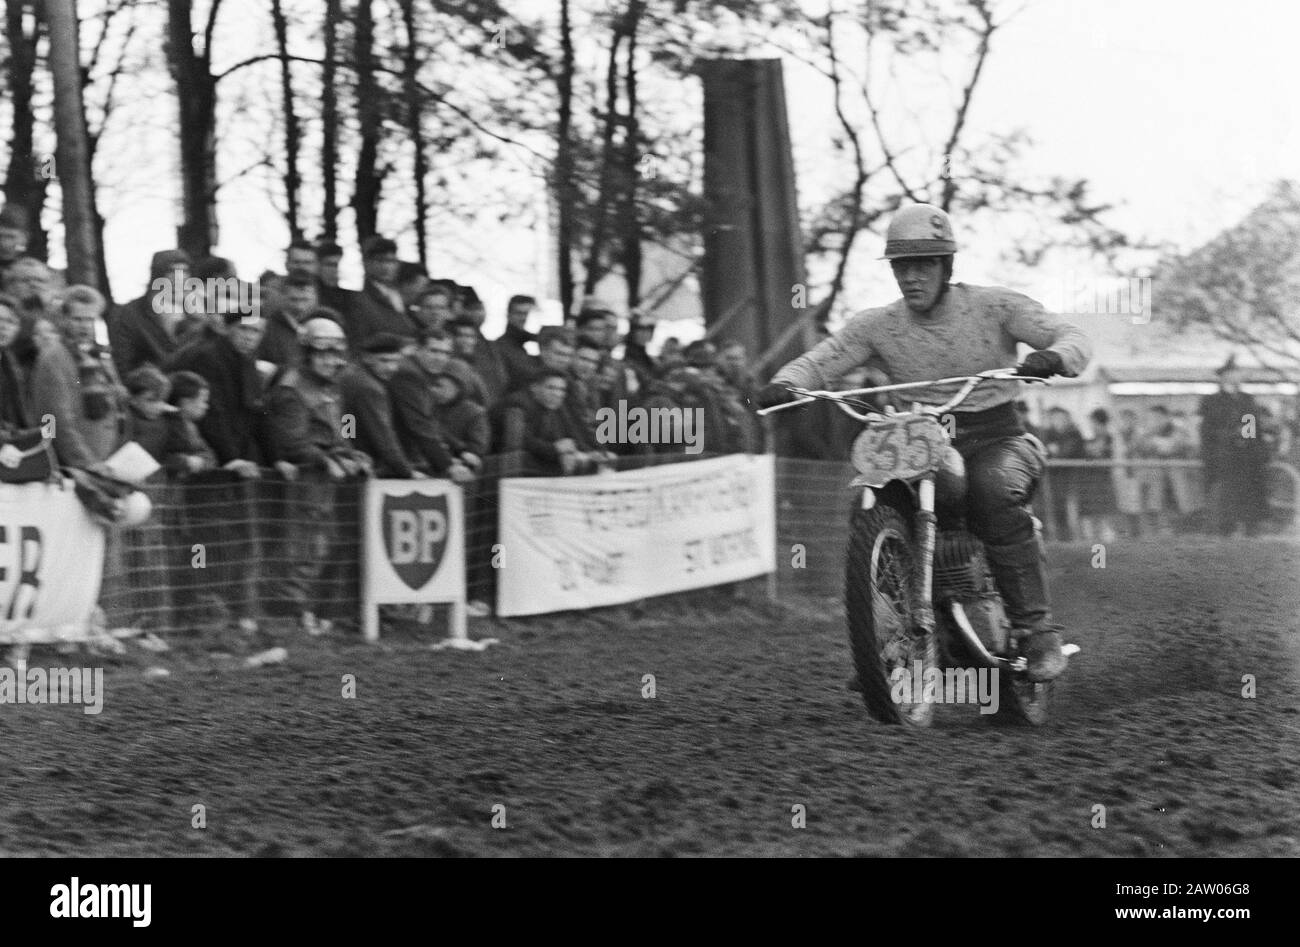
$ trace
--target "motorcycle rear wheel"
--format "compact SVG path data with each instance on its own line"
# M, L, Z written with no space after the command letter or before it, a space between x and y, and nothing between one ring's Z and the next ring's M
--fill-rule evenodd
M884 723L926 728L932 723L934 704L921 701L921 694L911 694L912 700L894 700L895 682L899 673L913 676L915 662L921 662L922 672L938 665L936 634L919 628L915 619L915 556L910 527L903 513L884 502L869 510L855 509L850 525L845 587L849 640L868 715Z

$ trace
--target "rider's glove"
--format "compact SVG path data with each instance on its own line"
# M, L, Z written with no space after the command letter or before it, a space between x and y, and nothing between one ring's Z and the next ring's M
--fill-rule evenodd
M793 393L784 384L768 383L753 398L754 403L760 408L767 408L786 403L796 400L798 396Z
M1064 370L1063 361L1059 353L1049 350L1038 350L1029 353L1015 370L1016 375L1041 378L1049 378L1053 376L1063 374Z

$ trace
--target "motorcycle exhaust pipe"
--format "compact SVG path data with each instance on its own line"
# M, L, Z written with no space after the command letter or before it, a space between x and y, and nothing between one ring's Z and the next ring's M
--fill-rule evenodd
M990 668L998 667L1007 668L1013 667L1013 662L995 655L989 652L973 628L960 602L952 601L949 605L954 622L971 651L981 663ZM1067 658L1080 652L1080 647L1072 643L1062 645L1062 654Z

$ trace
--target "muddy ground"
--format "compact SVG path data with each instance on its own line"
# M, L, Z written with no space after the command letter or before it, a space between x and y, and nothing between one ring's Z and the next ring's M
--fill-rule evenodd
M873 723L845 684L850 671L841 604L830 598L769 606L754 583L737 598L715 591L628 607L528 620L472 622L471 634L502 639L485 653L430 652L428 636L394 629L379 646L283 633L288 661L255 669L184 640L158 656L129 643L126 655L80 659L106 667L104 711L95 717L74 706L0 706L0 855L948 855L1297 856L1300 847L1300 544L1277 539L1224 541L1179 537L1161 542L1111 545L1105 569L1092 568L1088 547L1054 547L1051 558L1058 616L1085 650L1073 661L1050 724L1041 731L999 723L969 707L940 707L933 730L911 733ZM79 658L38 648L28 665L64 665ZM356 675L356 699L342 698L345 674ZM1256 677L1256 698L1241 696L1246 674ZM195 805L203 805L206 828L193 828ZM795 806L804 806L806 828L794 828ZM647 673L654 676L654 699L642 697ZM1094 827L1097 806L1105 806L1105 827Z

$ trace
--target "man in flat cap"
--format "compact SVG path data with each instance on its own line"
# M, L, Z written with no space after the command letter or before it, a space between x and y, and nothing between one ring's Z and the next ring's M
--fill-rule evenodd
M365 278L362 290L351 301L351 309L344 313L347 336L353 351L358 352L371 337L383 333L396 335L408 340L414 340L417 326L407 313L406 304L396 284L399 265L396 245L392 240L378 236L370 236L362 243L363 263Z
M343 373L340 383L344 415L351 415L355 425L355 447L373 457L376 477L411 478L423 479L426 475L417 470L401 444L397 432L389 389L390 383L402 364L404 350L411 344L405 336L380 331L361 342L359 362L352 365Z

